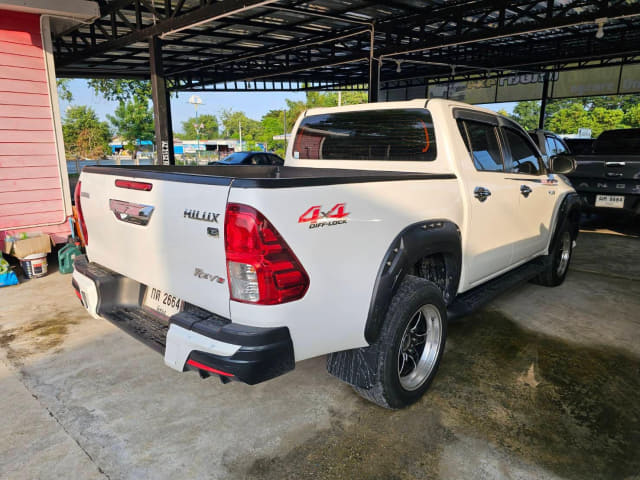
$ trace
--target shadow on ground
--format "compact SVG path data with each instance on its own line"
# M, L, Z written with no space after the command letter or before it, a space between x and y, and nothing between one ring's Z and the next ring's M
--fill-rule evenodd
M568 479L623 479L640 473L640 360L619 351L579 346L523 329L498 312L485 311L468 318L465 322L451 326L448 347L439 373L431 389L421 402L404 411L389 412L362 401L356 418L335 417L330 429L320 432L282 457L257 459L246 471L246 463L226 466L234 473L252 478L385 479L427 478L443 476L440 462L444 449L462 435L496 446L520 458L525 465L534 465Z

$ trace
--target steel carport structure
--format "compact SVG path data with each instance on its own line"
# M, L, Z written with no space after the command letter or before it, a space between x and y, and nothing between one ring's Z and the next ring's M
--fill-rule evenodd
M57 33L54 42L57 76L152 79L158 150L168 152L165 161L172 162L172 137L168 97L170 90L222 91L316 90L321 89L368 89L370 101L377 101L380 88L501 75L507 72L556 72L602 64L616 65L640 62L640 0L457 0L447 1L387 0L382 2L351 0L99 0L100 18Z

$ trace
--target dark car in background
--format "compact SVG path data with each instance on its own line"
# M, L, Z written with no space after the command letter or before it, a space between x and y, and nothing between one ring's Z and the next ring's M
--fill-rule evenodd
M564 138L564 141L569 148L570 152L574 155L587 155L592 153L593 145L593 139L589 138Z
M218 161L213 162L209 162L209 165L263 165L280 166L284 165L284 159L275 154L258 151L252 151L248 152L236 152Z
M571 151L563 139L554 133L541 129L537 129L529 132L529 135L542 153L544 162L548 169L549 166L549 158L554 155L569 154Z
M574 155L577 165L576 170L568 176L573 186L582 198L584 207L588 210L610 213L617 212L625 212L640 216L640 127L630 129L620 129L604 131L592 143L592 149L590 153Z

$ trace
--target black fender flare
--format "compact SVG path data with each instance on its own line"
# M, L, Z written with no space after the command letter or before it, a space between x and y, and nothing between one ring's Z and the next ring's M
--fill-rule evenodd
M401 282L419 260L430 255L442 254L444 258L447 272L446 287L443 293L445 303L450 303L456 295L460 278L462 258L461 236L459 227L454 223L447 220L440 219L419 222L411 225L406 228L397 235L389 247L380 265L374 286L365 328L365 338L370 345L377 340L389 305Z
M563 199L557 213L553 233L549 245L549 249L556 243L559 232L563 230L564 226L568 224L571 226L573 239L576 239L578 235L580 217L582 209L582 201L579 195L574 192L569 192Z
M443 255L447 272L444 295L446 304L451 302L456 296L461 270L462 254L460 230L456 224L447 220L429 220L410 225L397 235L389 247L379 268L370 303L369 313L365 327L365 338L370 346L331 353L327 358L327 369L329 373L347 383L360 388L369 389L376 383L378 351L376 343L392 298L406 275L410 273L419 260L430 255L439 254Z

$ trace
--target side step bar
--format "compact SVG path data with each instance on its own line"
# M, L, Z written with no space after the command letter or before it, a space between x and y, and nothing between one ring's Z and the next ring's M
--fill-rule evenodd
M527 282L533 279L545 269L546 265L540 260L534 260L483 284L458 296L448 308L448 316L449 320L456 320L473 312L503 293L519 285Z

